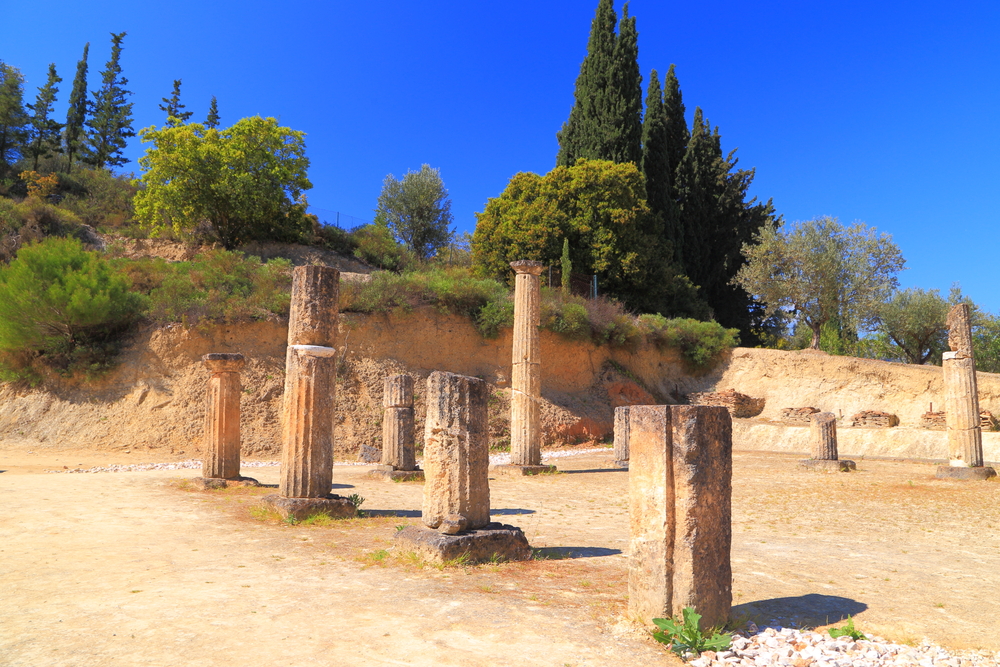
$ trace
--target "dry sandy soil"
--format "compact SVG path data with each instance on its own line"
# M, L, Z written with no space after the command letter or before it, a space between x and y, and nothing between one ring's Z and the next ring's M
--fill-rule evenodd
M417 563L392 549L395 526L418 523L422 485L377 482L364 478L365 466L337 466L334 479L338 493L363 495L368 518L314 525L286 525L260 510L259 497L270 490L197 492L182 481L198 474L195 470L84 474L45 474L43 470L129 461L128 455L78 451L33 454L0 451L0 491L5 512L0 520L0 664L13 666L88 665L237 665L252 661L276 665L642 665L679 663L626 617L627 472L610 469L611 452L559 459L560 474L531 478L490 480L494 519L523 527L539 558L528 563L438 568ZM1000 648L1000 536L1000 483L937 481L928 463L860 460L856 474L822 474L799 470L792 454L737 452L734 469L734 615L764 623L824 625L853 615L859 628L899 641L933 640L947 646ZM243 469L265 483L277 483L277 467Z

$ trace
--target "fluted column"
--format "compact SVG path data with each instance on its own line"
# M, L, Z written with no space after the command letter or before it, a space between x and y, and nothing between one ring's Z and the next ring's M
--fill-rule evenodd
M384 386L384 410L382 452L381 465L390 466L392 470L405 471L413 471L416 469L414 443L413 377L403 374L387 377Z
M838 461L838 452L836 422L836 416L828 411L812 415L810 421L810 434L812 449L812 459L819 460Z
M245 365L244 355L236 353L210 353L201 358L212 374L209 379L202 477L216 479L240 479L240 403L241 393L240 372Z
M540 440L540 349L539 330L540 308L540 277L543 267L541 262L523 260L510 263L515 272L513 348L512 354L511 439L511 465L536 466L541 465Z
M969 306L963 303L952 308L948 315L950 352L944 353L942 359L946 397L946 419L949 449L949 465L956 467L981 467L984 463L983 459L977 385L972 345Z

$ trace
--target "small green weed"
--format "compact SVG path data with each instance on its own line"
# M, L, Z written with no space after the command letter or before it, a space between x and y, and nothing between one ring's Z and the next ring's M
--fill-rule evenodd
M837 628L832 627L828 629L828 632L832 638L837 638L843 636L847 636L854 640L859 640L866 639L866 635L855 628L853 618L848 616L847 622L843 627Z
M730 633L721 633L715 628L703 633L699 626L701 615L697 613L693 607L685 607L682 612L683 620L658 618L653 619L653 623L660 629L652 634L658 642L669 645L677 655L682 655L686 652L692 652L698 654L706 650L723 650L729 647L732 637Z

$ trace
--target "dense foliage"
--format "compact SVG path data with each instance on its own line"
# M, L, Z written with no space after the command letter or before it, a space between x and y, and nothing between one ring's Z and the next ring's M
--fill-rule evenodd
M453 220L450 200L439 171L424 163L419 171L408 171L401 181L391 174L387 175L377 202L376 223L386 226L400 242L413 252L419 259L427 259L449 243L452 235L451 224Z

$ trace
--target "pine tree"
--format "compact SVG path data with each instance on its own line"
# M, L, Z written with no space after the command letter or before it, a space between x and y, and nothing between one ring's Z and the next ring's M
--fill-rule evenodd
M28 118L23 105L23 91L24 79L19 69L8 65L0 61L0 178L4 177L22 155L28 138Z
M125 101L132 93L126 89L129 80L121 76L120 58L122 41L126 33L112 34L112 48L111 57L102 73L102 87L93 93L92 116L87 124L89 141L94 153L86 161L99 169L111 166L119 166L129 161L122 154L129 138L135 136L132 126L132 103Z
M84 127L86 120L88 106L87 95L87 83L89 43L84 46L83 56L78 62L77 68L69 101L63 139L68 160L67 173L71 173L74 157L85 151L84 134Z
M158 106L160 110L167 113L167 124L185 124L194 113L190 111L182 111L186 106L180 102L180 94L181 80L173 80L173 88L170 98L160 98L165 103Z
M57 75L55 64L51 63L48 70L48 76L45 86L38 88L39 92L34 104L26 105L33 113L30 123L30 139L26 152L33 157L33 170L37 171L40 158L47 157L54 152L60 152L60 138L59 133L62 126L51 117L58 87L55 85L63 80Z
M217 101L214 95L211 100L209 111L206 120L204 124L206 128L213 129L217 128L220 123L220 117L218 112Z

